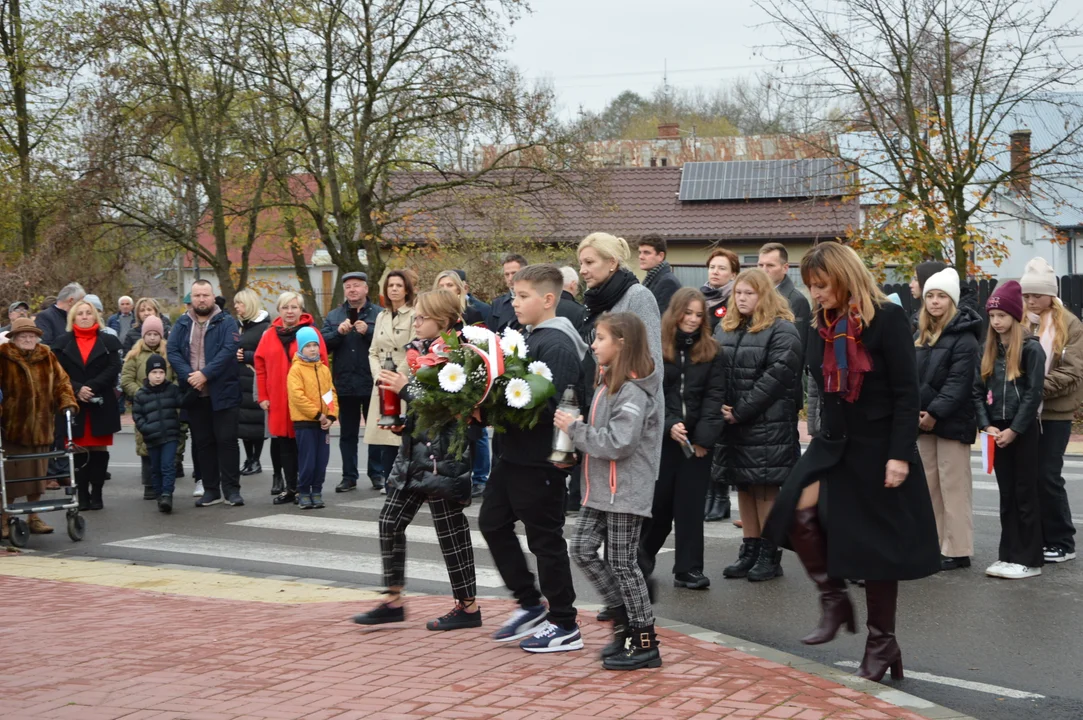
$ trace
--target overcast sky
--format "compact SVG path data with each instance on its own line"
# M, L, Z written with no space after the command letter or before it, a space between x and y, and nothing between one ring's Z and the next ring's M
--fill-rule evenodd
M664 66L668 65L670 84L675 87L716 87L725 80L753 74L771 68L764 58L756 54L756 44L768 42L776 35L771 28L757 28L766 18L760 9L748 2L685 0L533 0L533 12L515 24L509 57L529 78L548 79L554 84L564 115L574 114L580 105L589 110L601 110L609 100L627 88L646 95L662 83Z

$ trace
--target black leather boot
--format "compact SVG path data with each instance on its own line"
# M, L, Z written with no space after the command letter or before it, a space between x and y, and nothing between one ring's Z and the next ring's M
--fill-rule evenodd
M876 682L880 681L890 668L892 680L900 680L904 678L901 651L895 635L898 586L898 581L866 581L866 593L868 618L867 622L868 634L864 657L856 674L860 677Z
M285 482L281 472L275 472L273 476L272 483L271 494L277 496L284 492L285 488Z
M714 506L718 485L712 481L708 483L707 493L705 498L704 519L706 521L710 515Z
M618 654L607 657L603 660L603 667L608 670L635 670L645 668L656 668L661 666L662 662L658 648L657 638L653 624L645 627L632 628L626 649Z
M109 459L109 451L90 452L90 463L89 468L91 472L89 477L90 487L90 510L100 510L104 508L102 491L106 476Z
M731 518L731 511L730 486L725 484L718 484L716 487L716 500L718 508L723 520Z
M628 618L625 606L622 605L614 608L608 608L609 613L613 619L613 636L610 642L601 650L600 657L604 660L609 657L616 655L624 651L629 637Z
M767 539L761 539L759 552L756 564L748 572L747 579L752 582L760 582L774 579L783 575L781 564L782 549Z
M850 633L856 632L853 606L847 592L845 580L828 577L826 540L819 522L817 507L796 511L790 533L790 542L810 577L819 590L822 614L819 626L800 642L809 645L823 644L833 640L840 628L845 625Z
M726 578L744 578L756 563L759 555L760 538L745 538L740 548L737 561L724 569L722 574Z

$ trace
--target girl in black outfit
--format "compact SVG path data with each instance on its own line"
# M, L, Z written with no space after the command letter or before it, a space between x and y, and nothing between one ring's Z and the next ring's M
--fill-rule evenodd
M800 456L795 387L800 391L801 343L788 303L763 271L749 268L737 277L729 310L715 334L722 347L726 400L722 412L726 423L722 435L722 467L726 481L737 486L744 538L737 561L723 570L724 577L763 581L782 576L781 549L771 540L761 537L761 530L781 486Z
M264 310L258 294L253 290L245 287L234 296L234 309L241 331L241 335L237 355L242 396L238 419L238 436L244 445L245 459L240 475L260 474L262 470L260 459L267 432L267 417L259 405L254 366L255 353L263 334L270 325L269 314ZM284 490L284 483L278 458L272 453L274 477L271 493L275 496Z
M736 254L723 248L715 248L707 258L708 278L707 283L699 289L705 298L707 315L712 334L716 329L726 314L736 278L740 271L740 260ZM713 522L729 519L731 513L730 490L723 477L721 450L720 446L712 450L712 476L708 488L704 508L704 521Z
M656 556L674 527L676 536L676 550L673 570L675 587L706 589L711 583L702 571L704 547L702 509L711 473L711 452L722 430L721 408L724 398L722 357L717 343L712 337L703 294L693 288L683 288L674 295L662 320L662 334L664 365L665 427L659 476L655 486L651 516L641 544L641 557L649 575L654 568Z

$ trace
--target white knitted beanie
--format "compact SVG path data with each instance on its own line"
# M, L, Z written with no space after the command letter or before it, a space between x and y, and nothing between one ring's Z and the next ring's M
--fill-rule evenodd
M959 303L960 293L960 282L958 272L953 268L947 268L932 275L926 282L924 288L924 292L926 297L930 291L935 290L941 291L948 295L957 307Z
M1044 258L1038 257L1028 262L1020 282L1023 294L1043 295L1056 297L1059 295L1056 277L1054 270Z

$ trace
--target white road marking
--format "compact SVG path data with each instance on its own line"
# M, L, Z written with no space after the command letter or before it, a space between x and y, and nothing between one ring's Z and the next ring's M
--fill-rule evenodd
M288 531L325 534L374 539L379 539L379 522L302 515L280 514L227 523L231 525ZM411 524L406 531L408 542L419 542L429 544L439 544L435 527L416 524ZM471 532L471 540L475 547L486 547L482 534L476 530Z
M378 554L339 552L287 545L168 534L160 534L107 543L108 546L184 555L200 556L218 559L228 559L296 566L382 576L382 561ZM409 558L406 564L406 578L446 583L449 579L444 563ZM489 589L502 589L504 584L498 571L478 566L476 573L478 585Z
M915 672L907 670L905 674L907 679L912 679L960 688L1015 699L1045 699L1043 695L979 682L952 678L921 672ZM852 661L839 661L834 664L839 667L854 668L859 667L859 663Z

